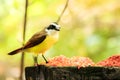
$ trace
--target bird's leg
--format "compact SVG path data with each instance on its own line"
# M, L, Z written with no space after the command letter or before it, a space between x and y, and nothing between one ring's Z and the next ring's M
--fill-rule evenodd
M37 66L38 66L38 61L37 60L38 56L34 56L33 59L34 57L34 65Z
M48 62L44 55L42 53L42 56L46 63L48 63Z

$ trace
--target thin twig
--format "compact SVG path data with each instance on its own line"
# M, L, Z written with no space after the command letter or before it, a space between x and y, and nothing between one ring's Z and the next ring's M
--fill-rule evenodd
M24 46L25 41L26 29L27 17L27 12L28 4L28 0L25 0L25 8L24 19L23 32L23 41L22 45ZM26 53L22 52L21 59L20 72L20 78L18 79L23 80L23 73L24 69L23 71L24 67L24 60L25 54Z
M60 20L67 7L68 5L69 0L67 0L64 8L57 21L55 22L59 23Z

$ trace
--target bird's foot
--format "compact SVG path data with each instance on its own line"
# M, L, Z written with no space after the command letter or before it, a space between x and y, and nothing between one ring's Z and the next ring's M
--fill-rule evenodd
M38 66L39 64L38 63L34 63L34 66Z

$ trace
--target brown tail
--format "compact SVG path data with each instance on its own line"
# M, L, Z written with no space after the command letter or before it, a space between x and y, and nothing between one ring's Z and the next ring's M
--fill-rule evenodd
M8 53L8 55L12 55L16 54L21 51L22 51L23 48L19 48L13 51Z

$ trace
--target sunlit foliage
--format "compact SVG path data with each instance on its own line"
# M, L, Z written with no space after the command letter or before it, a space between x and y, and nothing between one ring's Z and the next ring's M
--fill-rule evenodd
M120 23L120 0L70 0L68 7L61 19L60 23L61 27L60 38L58 42L52 48L46 52L45 57L49 58L60 55L64 55L68 57L79 56L85 56L90 57L94 61L96 62L106 58L112 55L120 53ZM20 54L13 56L8 56L7 53L12 50L16 49L22 45L22 30L23 26L24 8L24 0L0 0L0 79L5 80L16 80L18 77L18 75L13 74L12 70L15 70L19 75L20 55ZM41 30L44 27L48 25L52 22L55 22L60 14L61 13L66 1L64 0L29 0L28 15L27 22L26 41L36 32ZM28 66L33 64L32 54L26 54L25 64ZM39 59L40 63L43 60L40 55Z

